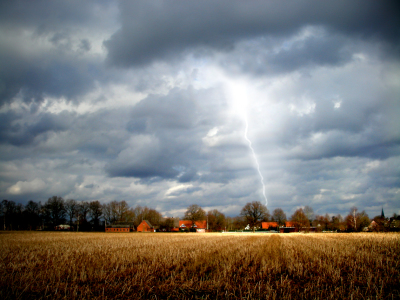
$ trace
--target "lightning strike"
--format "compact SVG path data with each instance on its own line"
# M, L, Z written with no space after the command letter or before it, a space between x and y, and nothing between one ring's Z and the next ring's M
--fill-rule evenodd
M238 80L226 79L227 95L231 101L232 111L242 119L244 120L246 126L245 127L244 137L247 142L252 154L257 167L257 169L262 187L262 193L265 200L266 205L268 205L268 201L266 195L266 190L263 176L261 172L260 167L254 148L252 147L252 143L248 136L248 129L249 127L247 115L248 115L248 89L246 85L243 81Z
M245 116L244 119L246 125L245 128L244 138L248 143L249 148L250 148L255 162L257 166L257 170L260 177L260 181L262 185L262 191L264 199L265 199L266 205L268 205L268 201L266 196L265 189L264 179L262 173L261 174L259 163L256 155L254 149L253 149L251 140L248 137L248 123L247 116Z

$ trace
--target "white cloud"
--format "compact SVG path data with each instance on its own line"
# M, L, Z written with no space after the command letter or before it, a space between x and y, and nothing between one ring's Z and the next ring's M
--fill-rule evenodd
M6 192L12 195L20 195L32 193L37 193L42 191L45 189L46 185L44 181L38 178L35 179L31 181L19 181L15 184L8 188Z

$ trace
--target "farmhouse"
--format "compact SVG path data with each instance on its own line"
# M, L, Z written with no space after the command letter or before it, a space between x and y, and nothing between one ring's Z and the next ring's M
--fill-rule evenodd
M187 230L192 230L196 232L200 232L202 233L206 232L207 228L207 220L195 221L192 227L192 221L188 220L180 220L179 223L179 228L182 230L189 229Z
M138 225L137 230L139 232L155 232L155 230L153 226L151 225L149 221L145 220L144 220Z
M286 233L297 232L301 231L314 232L316 231L316 227L302 227L296 226L296 223L291 221L286 221L284 227L280 227L280 233Z
M280 227L280 233L284 233L297 232L299 231L297 227L296 229L294 222L288 221L286 221L284 227Z
M278 226L278 223L276 222L262 222L262 229L270 229L277 230Z
M57 226L55 226L54 229L57 230L65 231L65 230L69 231L67 230L73 230L73 227L69 225L63 224Z
M133 225L125 224L119 224L117 225L107 225L105 229L105 232L132 232L134 231L134 227Z

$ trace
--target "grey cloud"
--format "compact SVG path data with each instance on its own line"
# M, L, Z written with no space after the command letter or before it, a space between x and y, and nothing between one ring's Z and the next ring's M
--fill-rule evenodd
M34 3L30 1L1 2L0 13L0 25L3 38L0 42L0 106L11 101L16 96L23 97L26 102L41 101L45 96L64 97L70 100L76 100L78 96L91 90L94 86L95 81L101 81L102 63L98 58L83 57L81 54L90 50L91 46L89 40L84 38L79 41L73 41L76 35L80 33L82 26L92 27L96 22L96 13L101 13L108 5L88 1L78 6L69 1L38 1ZM47 42L53 46L48 47Z
M133 107L126 128L134 142L128 143L115 160L110 161L106 166L106 170L109 176L114 176L145 178L157 177L177 180L181 182L216 180L220 182L229 182L233 177L234 168L229 167L224 157L232 156L239 151L244 153L248 150L239 143L209 149L207 154L203 152L203 139L209 130L224 122L223 111L214 108L223 105L225 99L221 97L219 89L199 90L189 89L173 89L166 95L152 95L143 100ZM222 172L215 179L213 175L207 175L209 171L216 172ZM216 164L220 166L223 162L223 170L215 170ZM203 175L197 174L201 170Z
M167 211L184 208L193 203L211 207L221 207L236 216L246 202L262 199L260 180L250 151L243 136L245 122L232 114L220 80L239 80L257 95L248 104L254 115L249 116L249 131L265 180L270 211L280 206L290 215L298 206L311 205L317 213L346 213L353 204L372 212L384 205L399 214L399 156L400 150L398 93L399 35L398 1L297 1L289 6L276 2L212 1L164 1L120 2L120 15L114 2L86 1L79 5L69 1L3 1L0 5L0 173L0 192L3 198L21 200L7 192L13 185L28 186L37 178L46 184L40 192L28 193L23 197L45 200L52 195L68 196L81 200L100 199L104 201L126 199L131 206L139 203ZM51 113L52 109L59 111L66 105L72 112ZM174 198L168 198L167 191L172 191ZM192 188L173 190L186 185ZM145 97L138 102L139 93Z
M101 73L101 67L94 62L86 61L77 57L72 55L66 56L61 55L47 54L39 57L31 58L20 56L11 50L9 53L1 53L0 74L0 81L3 87L0 91L0 105L10 101L11 99L19 94L24 98L26 102L37 101L41 101L45 96L62 97L69 99L74 99L79 95L86 93L94 87L94 72Z
M349 38L338 34L330 34L324 30L319 30L323 32L316 36L312 35L301 40L289 43L284 40L279 40L266 39L263 37L251 40L244 40L236 45L235 49L218 59L218 61L222 67L231 72L240 73L248 73L256 76L271 75L275 76L279 74L308 69L318 66L339 66L347 63L351 61L354 53L362 49L361 45ZM281 45L278 49L274 49L277 45Z
M10 27L19 28L17 27L33 28L38 34L42 34L46 32L52 32L55 30L78 26L78 24L83 25L87 25L95 19L97 13L104 9L107 9L113 4L107 1L86 1L77 6L76 3L68 1L57 1L39 0L34 2L27 0L17 0L12 2L8 1L1 2L0 7L0 24L5 27Z
M118 155L117 159L108 163L106 170L110 176L116 176L146 178L156 177L167 178L179 178L186 181L195 176L188 173L183 174L176 168L176 166L190 166L190 159L194 159L198 154L195 149L201 140L196 139L198 129L194 127L199 116L190 90L172 90L167 96L150 96L140 102L132 109L130 119L127 123L127 130L132 134L133 142L129 143L123 151ZM140 135L143 133L147 135Z
M224 51L233 49L236 40L266 35L279 36L287 36L308 25L317 26L321 25L331 30L337 30L357 37L382 39L390 44L398 45L400 22L397 16L398 6L396 1L387 2L365 1L339 1L331 2L299 1L289 6L270 2L245 3L240 1L218 1L200 2L190 1L183 3L176 1L167 2L145 2L137 3L121 2L121 9L122 27L105 44L109 52L108 57L109 62L123 67L146 64L152 61L184 53L185 50L204 47L216 48ZM337 58L331 56L330 60Z
M184 195L191 194L197 191L201 191L203 189L199 187L188 187L186 188L180 189L176 191L172 192L169 193L168 196L180 196Z
M25 146L31 144L36 137L49 131L57 132L66 130L69 128L72 117L69 113L64 112L59 114L44 113L40 114L31 122L24 121L24 115L20 114L12 113L0 114L3 121L0 127L0 144L7 143L17 146Z
M196 125L196 106L191 95L191 91L189 90L184 94L176 89L169 92L168 97L158 96L149 96L146 100L139 103L133 108L131 125L138 125L134 128L142 129L145 127L152 131L167 129L188 129ZM144 120L146 120L146 125L144 125Z
M192 167L193 168L188 168L188 169L183 171L178 177L179 178L179 182L184 183L196 180L200 177L199 176L196 169Z

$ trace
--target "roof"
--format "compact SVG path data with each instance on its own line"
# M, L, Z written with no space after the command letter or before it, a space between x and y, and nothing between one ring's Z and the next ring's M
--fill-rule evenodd
M140 223L143 224L141 223L145 223L148 227L153 228L153 227L149 221L148 220L144 220Z
M194 228L201 229L206 229L207 227L207 222L206 220L202 220L200 221L195 221L194 224ZM192 226L192 221L188 220L180 220L179 223L179 227L182 228L191 228Z
M295 227L295 223L291 221L286 221L285 223L285 227Z
M278 223L276 222L262 222L262 229L268 229L270 227L278 227Z

